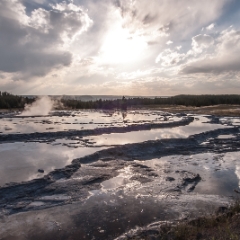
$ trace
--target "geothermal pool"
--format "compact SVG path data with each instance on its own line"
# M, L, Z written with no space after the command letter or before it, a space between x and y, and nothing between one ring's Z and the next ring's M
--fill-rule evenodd
M14 112L0 115L0 171L1 177L0 186L0 236L4 239L46 239L54 234L57 239L125 239L140 227L145 227L165 221L177 220L199 216L207 211L213 211L220 206L226 206L232 202L240 188L240 164L239 160L240 152L240 119L236 117L222 117L187 114L175 114L154 110L104 111L86 110L82 111L56 111L48 112L43 116L37 114L31 115Z

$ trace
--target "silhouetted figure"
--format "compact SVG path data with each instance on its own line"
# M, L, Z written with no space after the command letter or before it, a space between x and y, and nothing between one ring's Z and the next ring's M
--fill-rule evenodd
M121 105L121 110L127 110L127 100L123 95Z

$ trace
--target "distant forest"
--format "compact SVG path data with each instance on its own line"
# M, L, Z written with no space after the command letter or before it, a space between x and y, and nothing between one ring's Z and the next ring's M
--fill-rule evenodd
M127 98L129 99L124 98L115 100L104 100L88 101L86 102L78 100L61 100L64 106L68 108L77 109L125 109L129 107L139 106L162 105L177 105L192 106L196 107L216 105L223 104L240 104L240 95L177 95L177 96L162 98L153 98L155 99L147 98Z
M7 92L1 92L0 90L0 109L7 109L20 108L24 108L25 104L29 104L33 102L35 100L25 97L13 95Z
M70 99L61 99L62 104L64 108L73 109L127 109L128 107L158 105L180 105L197 107L224 104L229 104L231 105L236 104L240 104L240 95L177 95L177 96L162 98L161 97L157 98L125 98L114 100L104 100L100 99L95 101L85 101ZM13 95L9 93L5 92L0 92L0 109L24 108L25 104L29 104L35 101L35 99L26 97Z

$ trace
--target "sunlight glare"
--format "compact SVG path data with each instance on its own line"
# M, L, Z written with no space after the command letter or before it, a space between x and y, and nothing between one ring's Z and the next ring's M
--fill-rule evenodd
M123 63L128 63L133 62L141 58L145 49L147 48L147 44L142 36L130 34L127 29L123 29L122 27L118 27L113 30L108 34L102 47L100 52L101 58L101 60L105 63L112 63L116 64Z

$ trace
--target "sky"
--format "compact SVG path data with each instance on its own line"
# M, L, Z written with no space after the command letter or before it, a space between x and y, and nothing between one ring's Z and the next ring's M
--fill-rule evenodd
M18 94L58 95L62 94L73 95L96 95L167 96L181 94L240 94L240 0L234 0L100 0L0 0L0 90Z

